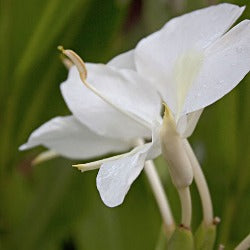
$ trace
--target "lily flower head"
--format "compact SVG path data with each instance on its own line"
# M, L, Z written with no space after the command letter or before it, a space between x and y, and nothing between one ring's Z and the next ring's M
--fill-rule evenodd
M182 139L191 135L195 127L203 108L216 101L236 86L248 72L250 67L250 28L249 21L244 21L226 33L229 28L241 14L244 8L229 4L222 4L195 11L171 20L160 30L139 42L136 48L111 60L107 65L83 63L79 57L72 51L67 50L62 52L74 62L77 67L72 67L68 78L61 86L62 93L76 123L96 136L96 141L90 144L90 148L94 150L95 144L99 137L108 141L101 152L115 151L115 145L119 145L116 151L122 151L138 144L133 150L127 153L88 164L76 165L80 170L84 171L100 167L97 178L97 187L105 204L112 207L121 204L133 181L137 178L144 166L146 160L153 159L163 152L171 166L170 174L176 186L181 187L189 186L192 181L193 175L190 163L182 149ZM46 129L46 124L31 135L27 144L22 149L42 144L56 151L74 159L76 155L66 155L66 146L73 150L76 145L82 150L88 150L88 143L80 143L82 137L77 138L80 144L67 145L63 132L56 137L50 123ZM162 99L166 105L164 120L160 117ZM69 126L68 134L71 139L72 130L75 131L75 126ZM152 137L151 141L142 145L141 138L148 140ZM60 124L54 128L63 131ZM80 129L75 135L81 133Z

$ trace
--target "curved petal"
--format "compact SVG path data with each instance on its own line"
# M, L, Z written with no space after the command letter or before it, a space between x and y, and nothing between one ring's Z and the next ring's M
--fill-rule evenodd
M187 91L190 83L198 72L196 65L202 60L202 51L224 34L242 13L244 9L232 4L220 4L189 13L171 20L160 30L147 37L140 41L135 50L135 62L137 70L140 74L148 77L154 84L173 113L177 113L179 108L178 102L182 101L182 97L178 97L179 89ZM185 70L189 64L191 72ZM182 85L186 85L185 89Z
M134 50L130 50L130 51L125 52L115 57L108 62L107 65L118 68L123 69L128 69L133 70L135 71L136 69L134 59Z
M79 73L74 65L70 70L69 75L67 80L61 84L61 91L64 98L69 108L74 115L78 119L90 129L95 132L101 135L114 138L130 139L136 137L141 137L150 136L151 132L130 118L115 109L111 106L105 102L86 87L82 82L79 76ZM106 86L106 82L101 80L93 83L94 87L102 85ZM94 72L90 71L88 72L90 76L95 74Z
M222 97L234 88L244 77L250 71L250 21L248 20L243 21L228 32L220 39L206 49L203 65L197 78L194 82L188 93L184 106L183 113L188 113L208 106Z
M160 128L158 125L153 133L153 142L145 144L137 147L126 156L113 161L105 162L101 167L98 173L96 183L101 197L103 201L107 206L112 207L120 205L123 201L131 185L134 181L139 175L143 168L146 160L152 159L158 156L161 152L160 142L159 135Z
M135 153L129 156L113 161L111 161L102 165L98 173L97 179L96 181L98 190L103 201L106 205L110 207L114 207L120 205L123 201L130 187L133 182L138 176L142 170L144 166L147 153L149 145L145 145L139 149L135 148L137 149Z
M161 100L159 96L155 90L151 88L150 84L146 79L139 76L135 71L124 69L118 69L104 65L100 64L87 64L87 68L90 73L87 81L92 85L97 86L98 91L120 109L134 117L148 124L152 128L153 124L156 120L160 120Z
M177 126L177 130L181 136L183 138L187 138L192 135L193 132L203 111L203 109L202 109L195 111L188 114L182 116L178 121Z
M96 157L105 154L113 152L119 152L127 150L131 147L131 143L115 139L108 138L100 136L94 133L82 124L72 116L67 116L65 117L57 117L52 119L44 124L33 132L30 136L27 143L21 146L19 150L24 150L40 145L42 145L58 153L63 156L74 159L80 159Z
M67 81L61 85L62 93L69 107L73 113L81 122L85 124L91 129L100 134L107 136L119 138L128 138L149 136L152 124L154 120L160 119L160 114L161 102L157 93L151 89L150 85L134 71L124 69L120 70L113 67L100 64L87 64L87 69L88 73L87 82L101 93L113 106L109 105L84 86L80 80L77 72L72 72Z

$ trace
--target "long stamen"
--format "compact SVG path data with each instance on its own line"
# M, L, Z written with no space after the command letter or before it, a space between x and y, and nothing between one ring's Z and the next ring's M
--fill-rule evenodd
M74 65L71 60L67 58L63 55L61 55L61 60L66 69L70 70L70 68Z
M79 72L80 76L83 81L85 81L87 77L87 70L85 64L79 55L78 55L72 50L66 50L62 47L64 46L58 46L58 50L59 50L73 62L76 66Z
M79 55L78 55L72 50L65 50L62 46L58 46L58 49L73 62L76 66L79 72L80 77L84 85L95 94L100 97L103 101L107 103L114 108L120 112L124 114L133 120L137 122L143 126L149 129L151 129L151 124L144 120L134 114L133 115L120 108L117 106L110 100L106 97L101 94L98 90L86 81L87 75L87 70L85 64Z
M92 162L82 164L78 164L72 165L74 167L83 172L91 170L99 169L101 165L105 163L106 162L113 161L111 160L116 160L129 155L132 153L130 152L122 154L107 158Z

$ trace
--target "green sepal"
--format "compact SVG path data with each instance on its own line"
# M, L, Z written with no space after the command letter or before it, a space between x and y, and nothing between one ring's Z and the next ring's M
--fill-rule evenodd
M211 225L207 225L203 222L202 222L196 231L194 239L195 239L195 246L197 250L212 250L215 242L216 236L216 225L212 224Z
M189 250L194 250L194 243L193 236L192 232L188 229L184 228L185 227L179 226L175 231L173 235L169 240L167 249L170 250L184 250L182 249Z

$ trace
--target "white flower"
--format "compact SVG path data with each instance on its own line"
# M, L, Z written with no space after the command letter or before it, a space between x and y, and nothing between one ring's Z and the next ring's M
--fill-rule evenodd
M120 143L119 151L127 148L140 138L148 139L152 136L152 141L134 148L131 152L95 162L78 166L83 172L87 169L100 168L97 178L97 185L104 203L109 206L116 206L121 204L128 190L143 168L145 161L154 158L160 154L162 144L164 154L170 164L170 172L175 184L180 187L185 187L192 182L193 175L190 163L182 149L182 139L192 134L203 108L216 101L236 86L248 72L250 67L250 28L249 21L245 20L230 31L225 33L233 23L241 14L244 9L234 5L222 4L193 12L174 19L169 22L159 31L142 40L134 50L121 55L113 59L108 65L86 64L88 74L86 79L85 66L72 51L63 51L77 65L84 86L81 81L75 67L71 69L68 80L60 86L65 100L75 119L85 129L110 141L108 151L112 151L113 140ZM162 99L167 105L163 124L160 114L161 100L155 90L160 93ZM65 146L65 156L67 141L59 139L60 147L54 149L58 150ZM49 138L45 136L46 142L42 141L43 144L51 148L56 146L48 143ZM31 135L28 145L34 146ZM78 144L81 149L89 143ZM39 143L40 137L35 144Z

